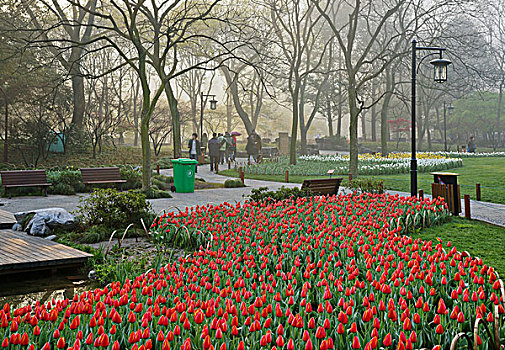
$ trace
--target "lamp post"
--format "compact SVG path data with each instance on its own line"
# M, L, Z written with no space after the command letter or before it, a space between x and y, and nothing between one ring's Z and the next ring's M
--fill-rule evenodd
M7 95L3 87L1 85L0 87L0 91L2 92L5 105L5 128L4 133L5 131L4 138L3 159L3 160L6 164L8 161L8 100Z
M448 106L447 107L445 100L443 105L444 107L444 151L446 152L448 151L447 146L447 137L446 130L447 132L446 117L447 111L448 109L448 114L451 115L454 109L454 108L450 102Z
M411 105L411 146L412 150L411 161L411 196L417 196L417 170L416 147L416 77L418 68L417 61L417 51L437 51L437 52L428 54L419 61L419 66L425 58L434 54L439 54L439 58L431 60L430 62L434 67L434 81L441 83L447 80L447 66L453 62L442 58L442 53L447 49L440 47L425 47L417 46L417 42L414 38L412 42L412 79L411 86L412 92Z
M206 101L204 98L211 97L212 97L212 100L210 100L210 106L211 110L215 110L217 106L217 100L214 99L216 95L210 94L204 94L202 91L200 94L201 99L200 118L200 141L202 140L203 136L203 112Z

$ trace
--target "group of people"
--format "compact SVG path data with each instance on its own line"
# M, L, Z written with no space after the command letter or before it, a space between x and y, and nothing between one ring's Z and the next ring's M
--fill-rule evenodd
M198 159L198 156L204 154L208 151L210 161L211 171L217 171L217 164L224 164L235 160L236 156L236 136L232 136L229 132L223 133L213 133L212 138L209 140L206 132L202 136L202 143L197 139L198 135L194 132L188 144L190 159Z
M223 133L213 133L212 137L210 140L205 132L202 136L202 142L199 141L197 133L192 133L192 139L188 142L189 158L197 160L201 156L208 152L210 160L210 165L211 171L217 171L217 165L220 164L222 165L231 161L236 161L237 144L236 135L233 135L228 132ZM250 134L247 139L246 151L248 155L248 160L250 163L252 157L253 161L258 162L261 160L261 148L262 148L260 136L253 130Z

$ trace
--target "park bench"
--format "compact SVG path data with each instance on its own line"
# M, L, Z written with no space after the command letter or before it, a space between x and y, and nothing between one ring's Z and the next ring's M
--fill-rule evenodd
M45 170L17 170L13 171L0 171L1 182L1 186L5 188L5 189L8 194L9 200L11 197L11 188L30 187L40 187L45 196L47 196L47 187L53 185L47 182L46 174Z
M83 184L85 185L89 185L91 190L93 185L102 184L107 184L118 183L122 185L126 180L121 179L120 171L118 167L106 167L102 168L80 168Z
M306 188L310 190L313 194L330 195L337 194L339 189L340 183L344 179L340 178L320 179L304 180L301 189L305 189Z

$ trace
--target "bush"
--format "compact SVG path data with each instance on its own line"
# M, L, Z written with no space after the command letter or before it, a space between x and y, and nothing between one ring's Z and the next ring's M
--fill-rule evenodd
M161 157L155 164L155 165L159 165L160 169L169 169L173 167L173 165L170 157Z
M233 188L244 187L244 185L240 179L229 179L224 182L224 187L227 188Z
M161 190L153 186L150 190L146 191L142 190L137 190L134 192L143 194L149 199L168 198L172 198L172 195L166 190Z
M131 222L137 227L141 227L141 218L147 226L152 218L152 210L151 205L146 199L145 194L131 191L125 192L120 192L114 189L97 189L87 198L80 199L81 204L79 207L79 219L85 226L100 225L116 229L126 228Z
M345 187L349 188L352 192L357 193L369 193L380 194L384 193L384 185L383 180L378 180L370 178L354 178L351 183L347 183Z
M135 168L131 166L124 166L119 169L121 170L120 171L121 179L126 180L126 183L123 184L123 189L127 190L134 189L138 189L142 187L142 173L140 169L141 168Z
M49 193L53 194L68 195L72 195L76 194L76 192L75 188L68 184L62 183L57 183L52 186L49 187L48 192Z
M275 191L268 191L268 187L261 187L258 189L252 189L251 193L248 197L251 201L255 202L274 201L281 201L287 199L294 198L309 197L313 196L312 192L308 189L291 188L287 188L283 186L279 190Z

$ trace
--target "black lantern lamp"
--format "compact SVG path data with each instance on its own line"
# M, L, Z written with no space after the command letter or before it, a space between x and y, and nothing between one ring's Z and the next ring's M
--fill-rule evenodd
M215 98L214 96L211 101L210 99L210 109L212 110L216 110L217 106L217 102L218 102Z
M448 67L452 62L447 59L440 58L432 60L430 62L434 67L434 80L437 82L442 83L447 81L447 71Z

